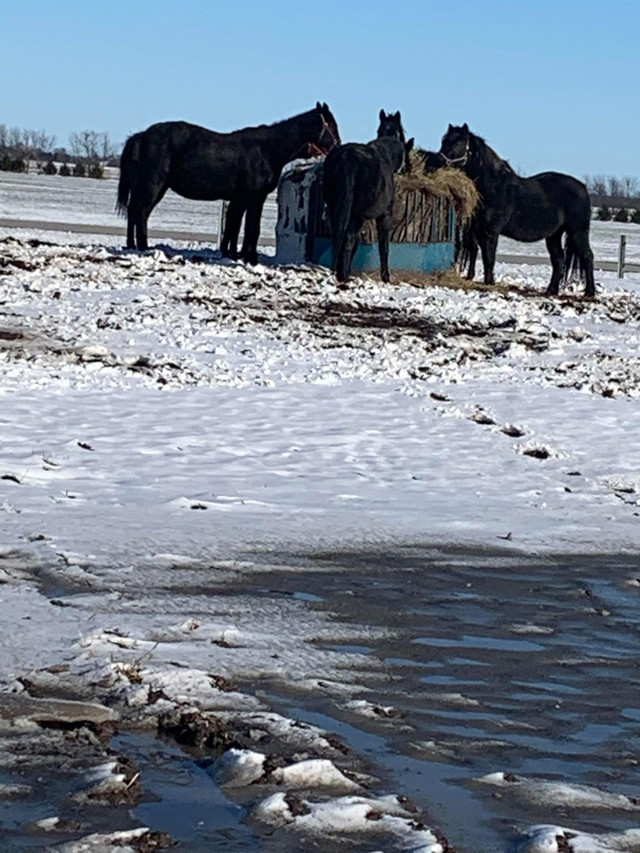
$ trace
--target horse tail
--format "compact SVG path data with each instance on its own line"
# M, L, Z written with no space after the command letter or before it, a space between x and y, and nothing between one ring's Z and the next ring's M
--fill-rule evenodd
M140 140L141 134L137 133L128 138L123 149L120 160L120 172L118 188L116 208L121 215L127 215L129 201L131 196L131 192L140 158Z
M564 263L564 285L578 272L580 279L583 279L586 271L576 245L572 232L567 232L565 244Z

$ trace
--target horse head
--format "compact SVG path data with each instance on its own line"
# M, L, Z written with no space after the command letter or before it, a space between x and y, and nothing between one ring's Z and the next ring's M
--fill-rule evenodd
M405 143L405 136L401 121L400 110L393 114L388 114L381 108L379 115L380 122L377 133L377 138L384 137L393 137L398 138L401 142Z
M330 109L326 103L317 102L315 111L320 121L321 125L317 141L310 141L307 146L307 157L322 156L326 154L333 148L341 144L340 137L336 121Z
M428 151L428 150L417 149L418 154L422 160L422 163L425 173L432 173L445 166L446 162L444 156L439 152Z
M446 133L442 139L440 153L446 165L464 169L470 157L471 151L472 134L469 130L467 123L461 126L454 126L450 124Z

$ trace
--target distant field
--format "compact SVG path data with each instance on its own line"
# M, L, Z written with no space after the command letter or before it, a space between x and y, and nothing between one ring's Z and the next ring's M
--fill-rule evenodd
M24 175L0 172L0 219L25 220L55 223L123 228L124 222L115 210L117 180L112 177L100 181L88 179L30 174ZM196 240L200 234L210 238L217 234L220 212L220 202L189 201L169 191L150 217L149 224L151 232L189 232ZM627 234L627 261L640 263L640 225L594 222L592 226L592 245L596 260L617 260L620 234ZM528 244L500 238L499 253L526 256L547 256L545 241ZM262 228L265 245L272 244L277 212L275 196L270 196L265 206Z

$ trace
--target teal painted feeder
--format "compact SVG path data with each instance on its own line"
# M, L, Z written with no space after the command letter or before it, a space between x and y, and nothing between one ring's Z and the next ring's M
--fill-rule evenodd
M312 263L332 267L331 233L322 196L322 162L305 162L295 164L281 177L278 187L278 219L276 227L276 262L284 264ZM454 209L448 200L435 197L426 198L423 192L415 191L407 194L402 211L397 211L390 242L389 257L389 269L428 273L451 269L454 263L456 218ZM355 255L352 269L355 273L379 270L379 257L374 223L367 223L361 234L361 239Z

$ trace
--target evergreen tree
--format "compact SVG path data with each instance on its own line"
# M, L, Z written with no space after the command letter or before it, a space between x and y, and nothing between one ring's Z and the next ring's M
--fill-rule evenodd
M603 203L597 212L597 219L600 221L610 221L612 217L611 209L609 207L606 203Z

